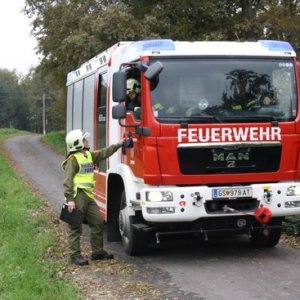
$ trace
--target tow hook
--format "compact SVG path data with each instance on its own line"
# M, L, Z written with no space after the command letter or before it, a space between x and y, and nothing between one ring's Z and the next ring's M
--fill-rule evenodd
M264 189L264 201L267 203L271 203L272 199L271 198L273 194L271 190L269 189Z

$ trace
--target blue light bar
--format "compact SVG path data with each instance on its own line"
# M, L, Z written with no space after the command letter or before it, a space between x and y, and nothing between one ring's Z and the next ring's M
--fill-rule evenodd
M290 44L290 43L284 41L268 40L259 40L258 43L259 41L262 45L264 47L271 51L294 51L293 47Z
M139 41L134 43L134 47L141 51L152 51L171 50L175 50L175 45L173 41L169 39L159 39L155 40L151 40Z

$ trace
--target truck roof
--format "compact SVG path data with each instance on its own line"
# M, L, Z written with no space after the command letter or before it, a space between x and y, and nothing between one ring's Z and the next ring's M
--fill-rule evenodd
M118 56L123 55L117 59L121 62L128 62L137 60L142 56L158 56L156 57L165 56L242 56L265 57L296 57L296 54L292 46L287 41L265 40L260 40L252 42L222 41L196 41L192 42L186 41L175 41L168 39L159 39L157 40L133 41L121 42L104 51L83 64L77 69L68 74L67 85L70 83L88 75L108 63L111 53L114 52L114 56Z

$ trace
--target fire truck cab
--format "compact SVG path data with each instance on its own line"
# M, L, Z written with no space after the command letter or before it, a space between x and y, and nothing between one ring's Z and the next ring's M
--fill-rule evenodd
M299 97L300 93L298 67L295 52L289 42L264 40L253 42L177 42L170 40L151 40L132 42L121 42L108 49L68 74L67 121L67 131L78 128L92 133L91 149L99 149L119 141L121 137L128 137L123 149L95 168L95 186L94 195L101 214L107 223L107 236L109 241L122 241L125 250L128 255L137 255L146 252L150 243L163 241L165 236L181 234L202 235L208 238L211 232L229 231L248 234L251 242L256 245L270 247L279 243L284 216L300 214L300 128ZM127 82L134 79L137 84L135 107L129 109Z

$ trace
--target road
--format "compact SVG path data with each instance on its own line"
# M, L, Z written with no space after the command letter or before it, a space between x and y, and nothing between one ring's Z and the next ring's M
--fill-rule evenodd
M284 300L300 300L300 252L281 242L277 247L269 249L258 249L251 246L247 237L224 237L222 238L215 238L208 241L196 241L172 242L155 247L148 255L141 257L127 257L123 252L120 243L111 243L105 246L119 258L134 265L137 269L141 269L141 278L146 279L158 288L177 299L238 300L258 299L263 300L271 299ZM9 156L22 176L33 185L36 190L59 212L63 196L62 186L63 174L60 166L63 156L59 155L40 142L40 136L31 135L29 136L20 136L6 139L4 145Z

